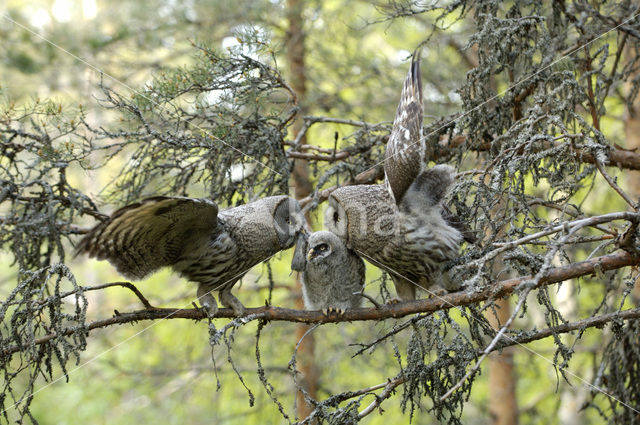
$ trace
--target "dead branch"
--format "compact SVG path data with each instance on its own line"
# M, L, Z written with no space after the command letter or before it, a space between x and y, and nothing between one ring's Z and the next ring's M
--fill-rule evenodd
M365 184L372 184L380 180L384 177L384 170L381 164L355 176L355 178L347 180L342 186ZM319 191L315 198L317 202L322 202L328 199L329 195L340 186L332 186L332 187ZM314 200L314 196L311 195L304 198L299 201L300 205L304 207Z
M623 169L640 170L640 153L633 151L612 147L605 153L606 159L601 165L610 166L614 166ZM446 155L450 149L458 147L467 142L467 137L464 135L457 135L449 139L446 135L440 136L440 143L433 157L436 160ZM585 163L596 164L596 157L588 151L572 145L568 145L574 150L581 161ZM488 151L491 147L491 143L483 143L478 145L469 147L473 151L481 152ZM540 144L534 151L538 152L547 149L553 148L556 144L548 141Z
M304 116L303 119L307 122L312 123L328 123L343 124L352 126L365 127L369 127L373 128L378 127L382 124L372 124L362 121L329 117L315 116Z
M388 382L385 386L383 390L380 395L376 395L374 401L361 412L358 415L358 419L361 419L365 417L375 410L382 402L390 397L393 393L396 387L400 385L405 382L405 378L400 376L393 379Z
M350 153L346 151L340 151L330 155L324 155L291 151L287 151L287 156L291 158L300 159L333 162L343 160L350 156Z

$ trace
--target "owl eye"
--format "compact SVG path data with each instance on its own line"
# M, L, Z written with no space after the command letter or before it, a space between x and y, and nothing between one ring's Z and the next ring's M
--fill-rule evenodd
M334 212L333 217L334 222L338 223L340 219L339 216L338 212Z
M316 246L315 250L320 251L326 251L328 249L328 245L323 243L317 246Z

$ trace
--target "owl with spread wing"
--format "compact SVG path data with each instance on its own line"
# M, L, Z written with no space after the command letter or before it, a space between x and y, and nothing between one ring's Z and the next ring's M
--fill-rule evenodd
M242 315L245 308L231 292L231 288L253 266L268 259L279 251L292 247L298 238L305 242L305 220L297 201L287 196L271 196L237 207L219 211L217 206L212 200L181 197L153 197L124 207L116 211L105 221L97 225L79 242L76 252L107 260L123 275L132 279L141 279L161 268L168 266L185 278L198 283L197 295L201 303L212 316L218 311L217 302L210 292L217 291L223 306L232 308L236 315Z
M341 237L349 248L373 264L389 272L393 279L398 297L402 300L415 300L417 287L427 290L439 284L442 264L456 257L463 239L473 241L473 234L449 212L443 204L443 199L455 178L455 170L447 165L438 165L427 169L425 154L426 149L423 134L423 103L419 56L416 52L413 57L410 69L404 82L399 103L386 150L384 163L385 183L380 185L361 185L341 187L331 193L325 219L327 229ZM458 289L454 286L446 289Z

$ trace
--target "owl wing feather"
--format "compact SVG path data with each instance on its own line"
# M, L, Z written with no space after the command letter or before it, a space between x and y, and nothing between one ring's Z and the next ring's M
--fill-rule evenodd
M114 212L108 220L95 226L78 244L76 254L85 253L92 257L107 260L117 268L118 272L128 277L140 279L162 267L174 265L186 252L192 257L204 252L217 228L218 207L212 200L178 197L153 197L124 207Z
M351 282L350 293L350 308L359 308L362 303L362 297L359 295L355 295L354 293L362 291L365 285L365 281L366 267L364 262L361 257L354 252L350 250L350 254L352 257L353 270L351 273L353 274L353 278Z
M448 225L458 230L462 235L464 240L468 243L472 244L476 243L478 239L477 236L467 223L464 222L458 215L454 213L445 205L443 205L442 215Z
M400 100L389 139L386 149L384 168L385 174L385 183L396 204L400 203L408 188L422 170L426 147L423 138L423 104L422 87L420 71L420 54L417 50L413 56L410 69L404 82Z

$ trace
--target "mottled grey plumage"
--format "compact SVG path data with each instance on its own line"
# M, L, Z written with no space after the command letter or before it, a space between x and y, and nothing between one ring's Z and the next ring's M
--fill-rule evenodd
M435 285L440 273L441 264L456 257L462 238L459 231L450 226L442 216L442 206L439 202L429 205L428 200L423 201L423 209L417 214L413 213L412 206L408 205L408 212L396 206L385 186L381 184L348 186L337 189L330 195L325 224L326 228L342 238L350 249L373 264L389 272L395 284L398 296L402 301L415 299L416 286L428 289ZM435 173L440 179L440 174L450 168L438 169L434 167Z
M219 211L216 204L210 200L178 197L154 197L122 208L113 213L108 220L95 226L79 243L76 253L86 253L91 257L107 260L117 268L118 272L129 278L141 279L160 268L168 266L190 280L199 283L197 294L201 304L213 314L217 311L217 304L210 291L218 291L222 305L233 308L236 314L242 314L243 306L230 292L233 285L253 266L282 250L293 246L297 235L303 235L304 217L296 200L286 196L271 196L242 206Z
M443 198L454 180L455 170L446 164L427 169L425 163L425 143L422 136L423 109L419 59L417 52L413 58L410 70L404 83L400 101L387 147L384 166L386 182L382 185L359 185L339 188L330 195L325 226L331 231L342 237L349 248L372 263L388 271L393 278L399 298L403 300L415 299L416 286L428 289L438 282L441 264L456 257L463 238L461 232L452 225L452 216L442 204Z
M333 233L325 231L321 231L310 234L308 241L308 250L306 256L306 265L302 277L304 305L307 310L322 310L326 314L330 311L336 311L340 314L346 310L360 307L362 298L358 293L363 290L365 279L365 266L363 260L357 255L346 247L341 239Z
M401 95L389 140L386 147L384 167L385 175L385 183L393 199L398 205L409 188L425 167L425 158L426 146L423 134L423 100L420 67L420 55L418 50L413 56L411 66L403 85Z

